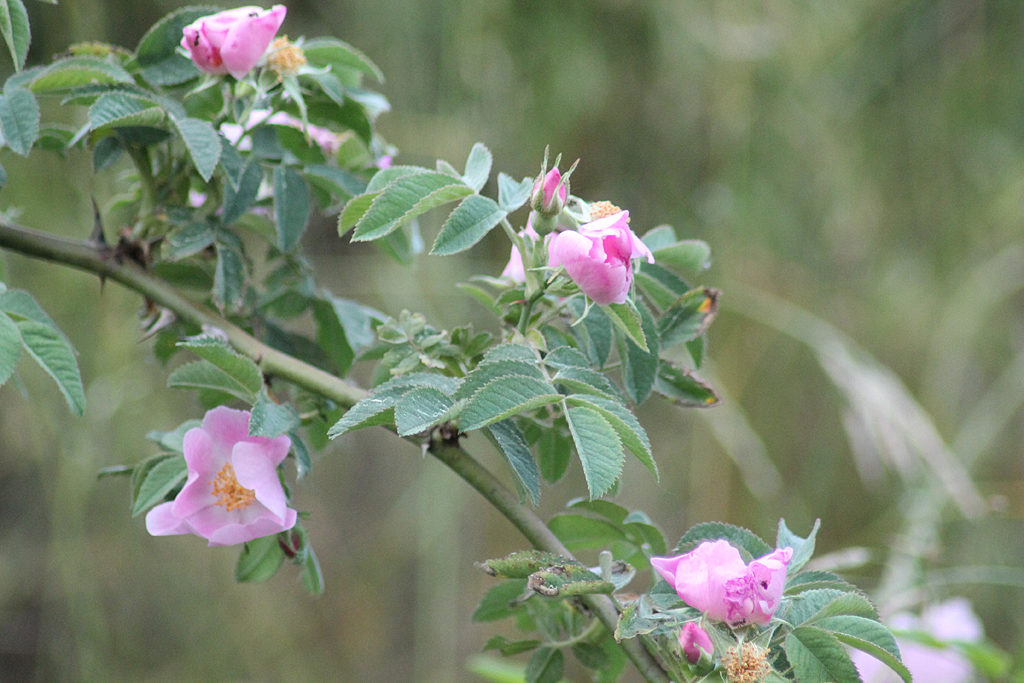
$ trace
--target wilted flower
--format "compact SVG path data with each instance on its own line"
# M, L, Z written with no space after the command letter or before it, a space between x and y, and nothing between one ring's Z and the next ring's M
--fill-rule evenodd
M687 659L691 664L696 663L700 660L702 650L710 656L714 651L714 647L710 638L706 631L693 621L685 623L680 634L680 642L683 651Z
M673 557L653 557L650 562L656 570L677 592L684 602L704 613L709 619L725 622L731 626L750 624L766 625L780 604L785 584L787 566L792 555L792 548L778 549L746 565L743 561L738 550L725 540L704 541L689 553Z
M202 71L213 74L230 74L240 80L255 66L259 63L284 20L287 9L282 5L275 5L269 10L249 6L224 11L201 18L184 28L181 44L189 53L196 66Z
M307 63L303 50L285 36L274 39L268 58L268 64L270 68L281 76L294 75Z
M919 617L906 613L895 615L886 622L895 630L921 631L940 641L980 642L983 637L983 626L965 598L956 598L925 608ZM945 683L967 683L975 679L973 666L968 658L954 647L935 647L901 637L897 638L903 662L916 681L941 681ZM853 650L851 657L863 681L867 683L895 683L902 680L897 674L872 656L859 650Z
M210 546L233 545L291 529L297 521L297 512L288 506L277 468L287 455L291 445L290 439L284 435L273 438L248 436L250 413L221 406L207 412L200 426L186 432L183 443L188 473L186 483L175 500L158 505L147 513L146 528L153 535L194 534L207 539Z
M566 231L555 234L549 246L549 265L553 267L564 266L567 273L583 292L595 302L602 305L625 302L633 279L631 260L635 258L645 258L653 264L654 258L650 250L633 232L628 225L629 211L619 211L584 224L576 231Z

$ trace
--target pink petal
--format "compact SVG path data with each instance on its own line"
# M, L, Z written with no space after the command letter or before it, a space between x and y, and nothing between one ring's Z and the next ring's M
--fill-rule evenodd
M268 13L260 10L258 16L246 16L230 26L221 49L221 57L228 72L236 78L241 79L261 60L285 18L286 8L282 5L275 5Z
M248 411L231 409L224 406L219 406L207 412L202 422L202 429L211 437L215 456L220 463L226 462L230 454L232 446L237 442L248 438L249 422L250 415Z
M165 502L149 510L146 516L146 527L149 534L156 536L171 535L193 533L191 525L173 512L173 502Z
M263 505L279 520L283 520L286 514L287 502L277 471L277 464L280 460L273 451L282 449L280 439L274 439L265 444L246 442L237 442L232 453L232 462L239 485L254 491L257 501ZM290 441L284 436L285 443L283 449L286 456Z

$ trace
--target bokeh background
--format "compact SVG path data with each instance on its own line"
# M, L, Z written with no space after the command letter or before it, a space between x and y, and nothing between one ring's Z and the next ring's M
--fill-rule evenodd
M474 140L486 141L499 169L518 177L536 174L545 145L580 163L573 192L628 207L638 233L662 223L711 244L715 260L702 283L723 289L722 312L710 331L708 376L725 400L708 411L682 411L653 400L641 410L661 467L661 482L630 465L617 501L648 512L672 540L698 520L732 521L772 539L779 517L803 534L821 517L819 552L855 547L845 574L869 591L887 613L956 594L970 597L992 641L1012 654L1022 650L1024 537L1024 229L1024 3L974 0L861 0L845 2L706 0L352 0L292 2L283 31L292 36L336 35L361 49L383 68L392 109L378 124L405 163L462 162ZM11 383L0 390L0 680L475 680L465 664L502 625L470 623L474 603L491 582L472 563L525 545L503 520L443 466L384 431L347 436L317 456L312 475L294 488L322 563L328 591L307 598L288 565L266 585L233 583L234 549L208 549L195 537L151 538L129 512L125 482L95 477L101 467L138 461L156 450L143 436L199 414L193 395L164 389L165 373L139 337L137 296L83 274L6 254L7 281L32 291L76 344L90 403L85 418L72 418L48 377L26 362L20 368L28 396ZM409 268L386 262L374 248L338 240L331 218L322 218L307 233L324 285L390 313L419 310L439 326L486 322L479 307L452 286L477 271L500 272L508 247L497 233L460 260L422 256ZM9 177L0 205L28 225L84 238L91 227L90 197L106 200L118 192L116 174L95 175L85 154L24 160L0 150ZM44 63L73 41L102 40L133 47L148 25L185 2L146 0L67 0L56 6L32 2L32 63ZM550 516L583 490L578 474L544 492L540 513Z

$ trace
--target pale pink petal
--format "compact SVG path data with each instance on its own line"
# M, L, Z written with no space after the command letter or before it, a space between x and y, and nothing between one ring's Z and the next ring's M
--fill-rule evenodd
M271 450L282 450L280 440L275 439L266 444L247 442L240 442L235 445L231 458L238 483L243 487L253 490L257 501L267 508L279 521L285 518L287 507L287 501L278 476L277 465L280 461ZM284 436L285 443L283 449L285 456L290 446L290 441Z
M219 406L207 412L202 423L202 429L211 437L215 456L220 463L226 462L230 454L232 446L237 442L248 438L249 424L250 415L248 411L232 409L224 406Z
M193 529L185 520L173 513L173 502L165 502L149 510L146 516L146 528L148 533L155 536L195 533Z

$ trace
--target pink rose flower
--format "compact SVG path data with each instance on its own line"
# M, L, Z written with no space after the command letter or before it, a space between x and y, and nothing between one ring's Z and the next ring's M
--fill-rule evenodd
M655 261L651 252L628 226L628 211L621 211L581 225L578 231L565 231L556 234L549 245L549 265L553 267L564 266L567 273L583 292L596 303L602 305L625 302L633 280L631 259L645 257L651 264Z
M148 512L146 519L147 532L155 536L191 533L207 539L210 546L233 545L290 529L296 524L297 512L288 506L277 468L287 455L291 445L290 439L284 435L273 438L248 436L250 413L221 406L207 412L201 426L189 430L184 437L184 455L188 470L186 483L174 501L162 503Z
M196 66L205 73L218 74L229 73L237 79L243 78L263 57L286 16L286 8L282 5L275 5L269 10L250 6L224 11L201 18L184 28L181 44L189 53Z
M695 622L687 622L683 627L680 634L680 643L687 660L692 664L697 663L701 656L701 651L706 652L709 656L713 654L714 648L711 640L706 631Z
M792 554L792 548L778 549L748 564L744 563L738 550L725 540L704 541L689 553L673 557L652 557L651 563L658 573L673 586L684 602L704 613L708 618L735 626L750 624L767 625L780 603L785 584L787 566Z

